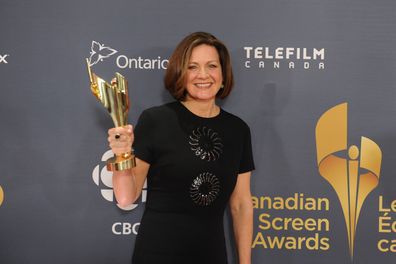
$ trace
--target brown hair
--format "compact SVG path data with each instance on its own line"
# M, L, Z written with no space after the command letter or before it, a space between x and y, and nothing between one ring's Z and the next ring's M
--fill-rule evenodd
M165 87L175 99L183 101L186 95L186 89L185 85L186 79L186 74L190 57L193 49L198 46L204 44L215 47L218 53L222 70L223 82L224 87L217 93L216 97L223 99L229 95L232 89L234 82L229 52L223 43L214 36L205 32L195 32L185 37L178 45L170 58L164 79Z

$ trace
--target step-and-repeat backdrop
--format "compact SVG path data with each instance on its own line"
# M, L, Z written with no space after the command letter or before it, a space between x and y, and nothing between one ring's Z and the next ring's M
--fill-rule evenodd
M91 94L85 60L89 57L94 71L106 80L111 80L117 70L129 80L131 106L129 122L134 124L143 109L173 100L163 88L162 81L169 57L176 44L187 34L197 31L211 32L226 43L232 56L236 85L230 97L220 103L224 109L243 118L251 127L256 168L252 177L252 200L254 207L253 263L302 263L369 263L396 263L396 177L395 173L396 155L396 1L332 0L181 1L132 1L121 0L103 1L0 0L0 144L0 263L10 264L15 263L130 263L133 247L146 199L147 185L136 204L127 208L118 207L114 199L110 173L105 170L105 161L110 155L106 138L112 122L106 111ZM236 256L228 212L225 217L230 263L236 263Z

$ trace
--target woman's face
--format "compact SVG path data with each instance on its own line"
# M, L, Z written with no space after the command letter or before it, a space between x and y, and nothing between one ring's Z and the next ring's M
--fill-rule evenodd
M186 80L187 100L208 101L215 100L216 95L223 81L222 70L218 53L215 47L204 44L202 44L193 49L188 65Z

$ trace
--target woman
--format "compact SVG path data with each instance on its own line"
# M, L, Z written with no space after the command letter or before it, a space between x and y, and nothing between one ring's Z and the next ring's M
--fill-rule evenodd
M132 264L143 264L181 263L220 264L227 263L223 224L223 217L226 204L230 205L234 231L240 264L250 264L253 214L250 190L250 176L254 166L253 162L249 128L241 119L221 109L216 103L216 97L223 99L230 93L233 85L233 78L229 54L223 43L208 33L196 32L183 39L170 58L165 78L165 86L177 101L146 110L141 115L133 132L132 126L110 129L108 140L114 153L119 154L130 151L133 144L137 166L131 170L114 172L113 183L116 199L120 205L129 205L139 197L146 177L148 181L148 194L145 208L135 245Z

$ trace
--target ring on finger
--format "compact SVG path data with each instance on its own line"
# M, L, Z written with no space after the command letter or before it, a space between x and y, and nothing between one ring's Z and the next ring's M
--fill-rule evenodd
M116 140L120 139L121 138L121 134L118 133L114 136Z

